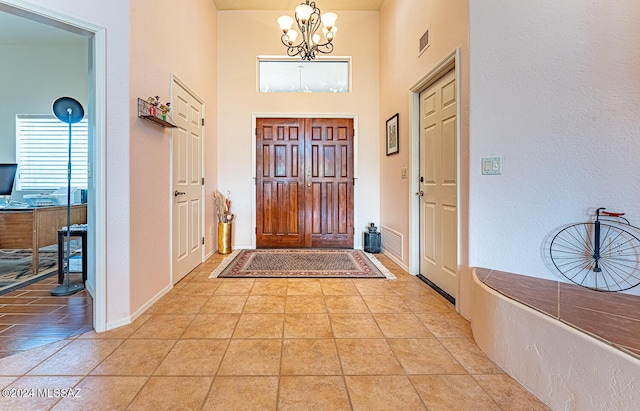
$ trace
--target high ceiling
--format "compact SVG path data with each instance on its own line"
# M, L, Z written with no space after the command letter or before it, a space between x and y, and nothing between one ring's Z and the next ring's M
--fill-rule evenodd
M292 10L298 5L305 1L301 0L213 0L218 10ZM316 5L322 11L351 10L374 11L379 11L384 0L316 0Z
M87 40L79 35L70 33L66 31L0 11L0 44L23 45L48 44L85 45ZM213 0L218 10L292 10L304 0ZM323 12L330 11L350 10L373 11L379 11L384 0L316 0L317 5Z

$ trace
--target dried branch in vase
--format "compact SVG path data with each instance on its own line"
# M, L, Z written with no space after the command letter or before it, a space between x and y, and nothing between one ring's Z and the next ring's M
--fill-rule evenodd
M217 216L219 222L224 223L231 223L235 215L231 213L231 208L230 191L226 197L217 190L214 194L214 200L215 198Z

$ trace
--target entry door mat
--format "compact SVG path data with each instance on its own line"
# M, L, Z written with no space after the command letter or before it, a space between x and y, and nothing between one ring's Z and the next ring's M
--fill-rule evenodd
M39 265L37 274L32 273L32 254L31 250L0 250L0 296L48 277L57 274L57 251L45 251L41 250L39 254Z
M384 278L393 279L397 278L371 254L359 250L345 249L259 249L255 250L236 250L224 259L208 278L354 278Z

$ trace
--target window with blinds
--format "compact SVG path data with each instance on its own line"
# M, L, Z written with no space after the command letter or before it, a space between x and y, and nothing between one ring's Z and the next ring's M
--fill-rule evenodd
M18 169L16 186L17 190L52 190L67 186L68 155L69 147L69 125L62 122L52 115L16 115L16 145ZM72 165L71 186L80 189L86 189L88 176L88 131L87 120L83 119L78 123L72 124L72 150L71 161Z

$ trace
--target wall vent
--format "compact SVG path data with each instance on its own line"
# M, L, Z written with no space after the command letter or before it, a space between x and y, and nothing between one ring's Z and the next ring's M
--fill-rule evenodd
M382 246L385 252L387 252L391 254L401 261L403 257L403 235L391 229L381 225L381 234Z
M420 38L419 41L419 55L420 55L430 46L431 42L431 28L430 26Z

